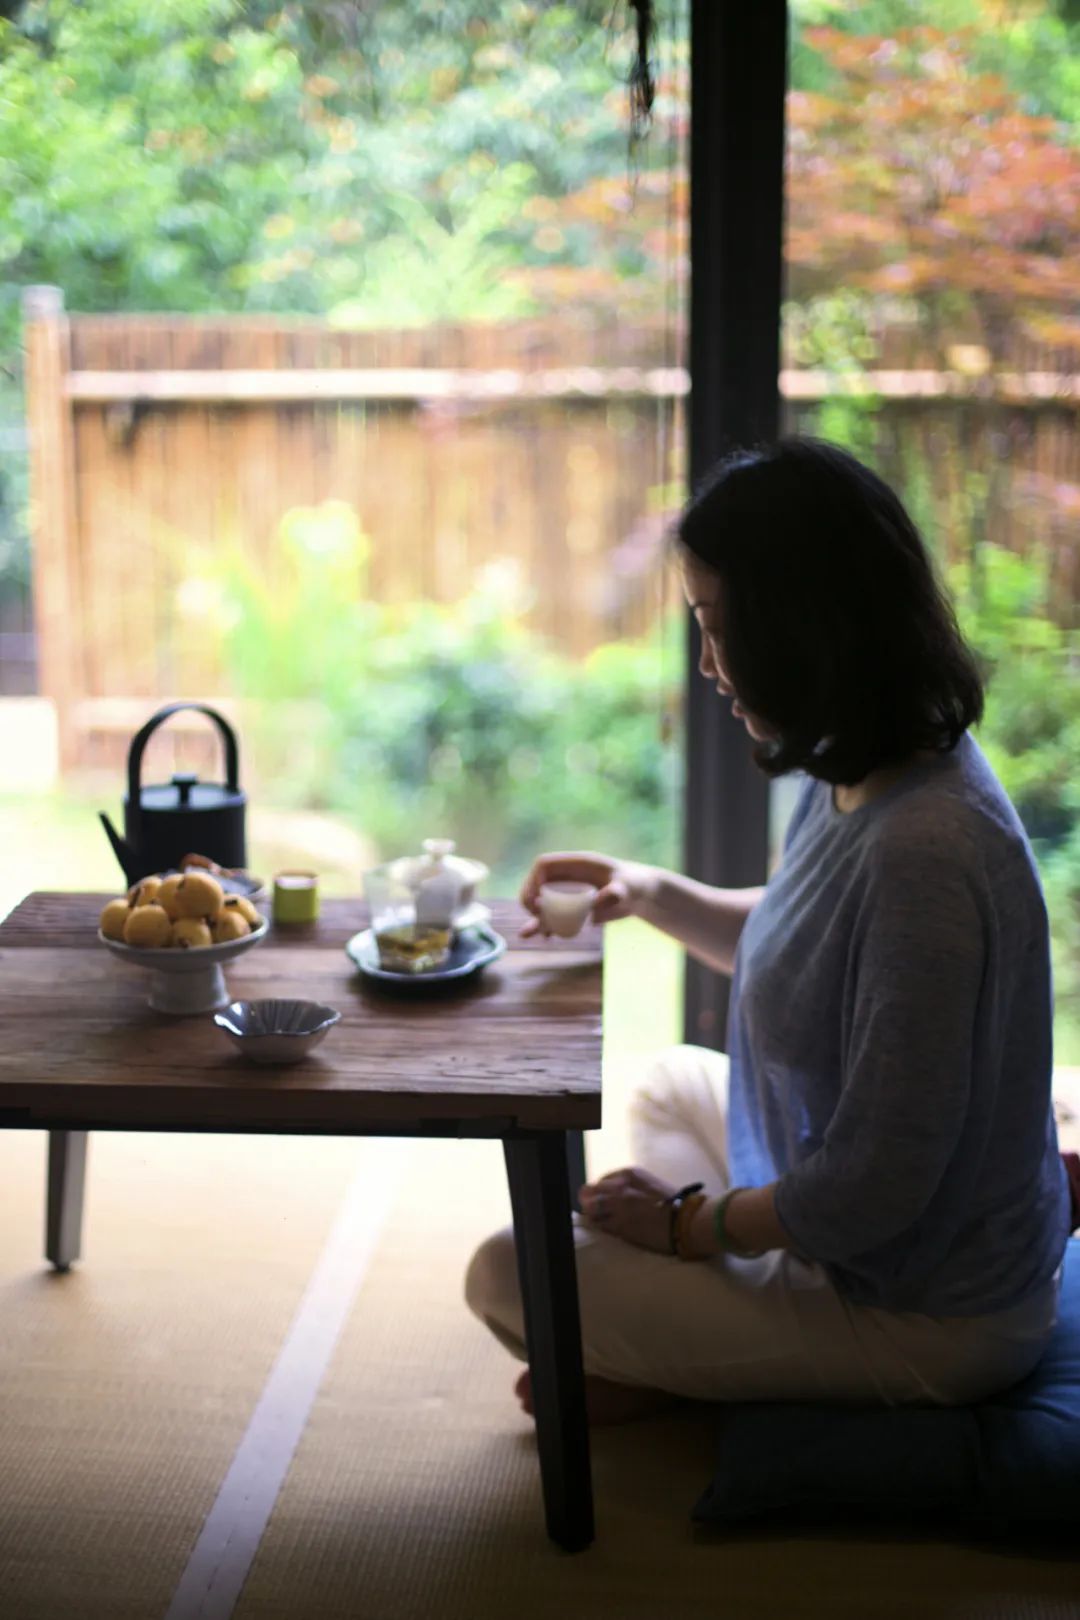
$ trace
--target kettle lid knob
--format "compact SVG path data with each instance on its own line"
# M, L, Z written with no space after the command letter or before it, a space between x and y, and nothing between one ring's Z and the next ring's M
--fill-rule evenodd
M198 783L197 773L181 772L172 774L171 784L178 789L179 806L183 807L187 806L192 788Z

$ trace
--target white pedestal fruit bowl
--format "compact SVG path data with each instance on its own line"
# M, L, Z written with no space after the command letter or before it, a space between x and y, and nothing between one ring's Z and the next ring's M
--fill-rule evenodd
M223 966L262 942L269 932L269 922L264 918L259 926L245 936L218 944L187 949L174 946L158 948L138 948L107 937L99 929L98 938L113 954L130 965L149 970L149 1005L159 1011L176 1015L190 1015L215 1010L229 1004L233 998L226 987Z

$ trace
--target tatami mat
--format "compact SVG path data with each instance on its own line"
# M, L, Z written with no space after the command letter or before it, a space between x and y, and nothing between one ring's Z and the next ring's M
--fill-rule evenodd
M52 1274L41 1261L46 1138L38 1133L0 1133L0 1615L6 1620L141 1620L163 1615L299 1301L357 1160L357 1143L223 1137L104 1135L91 1137L83 1263L64 1276Z
M872 1541L747 1539L722 1543L696 1540L688 1513L708 1474L713 1445L705 1422L690 1414L593 1434L598 1540L589 1552L570 1558L544 1540L534 1441L510 1394L517 1365L462 1309L461 1270L474 1240L507 1216L499 1152L486 1144L421 1144L409 1180L339 1347L237 1610L237 1620L354 1620L463 1620L510 1615L516 1620L712 1620L777 1620L780 1616L997 1620L1013 1612L1053 1620L1080 1615L1080 1565L1024 1560L975 1549Z
M696 1541L687 1514L709 1471L712 1444L705 1422L690 1413L593 1436L598 1543L574 1558L550 1546L543 1532L534 1436L510 1395L516 1365L465 1311L461 1275L473 1243L508 1214L500 1148L492 1142L420 1142L343 1332L236 1609L237 1620L697 1620L772 1620L792 1616L869 1620L1075 1620L1080 1614L1080 1566L957 1547L869 1540L760 1538ZM357 1143L228 1138L111 1136L93 1138L85 1263L68 1278L51 1278L40 1266L44 1139L0 1133L0 1616L6 1620L157 1620L164 1615L349 1185L359 1149ZM593 1164L608 1168L621 1153L610 1140Z

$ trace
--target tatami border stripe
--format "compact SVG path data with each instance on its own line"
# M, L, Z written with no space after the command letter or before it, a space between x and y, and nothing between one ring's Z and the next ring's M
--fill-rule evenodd
M229 1620L243 1587L346 1317L369 1263L414 1144L410 1138L364 1138L359 1165L261 1395L170 1603L165 1620Z

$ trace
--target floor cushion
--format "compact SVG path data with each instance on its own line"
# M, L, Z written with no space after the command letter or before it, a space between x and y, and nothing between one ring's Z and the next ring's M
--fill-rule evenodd
M715 1476L694 1507L693 1518L702 1525L729 1526L769 1520L926 1524L1003 1534L1015 1529L1035 1531L1067 1525L1075 1536L1080 1525L1080 1239L1073 1238L1066 1256L1058 1323L1041 1364L1021 1384L978 1405L952 1408L859 1409L794 1403L756 1403L727 1407L721 1415L720 1456Z

